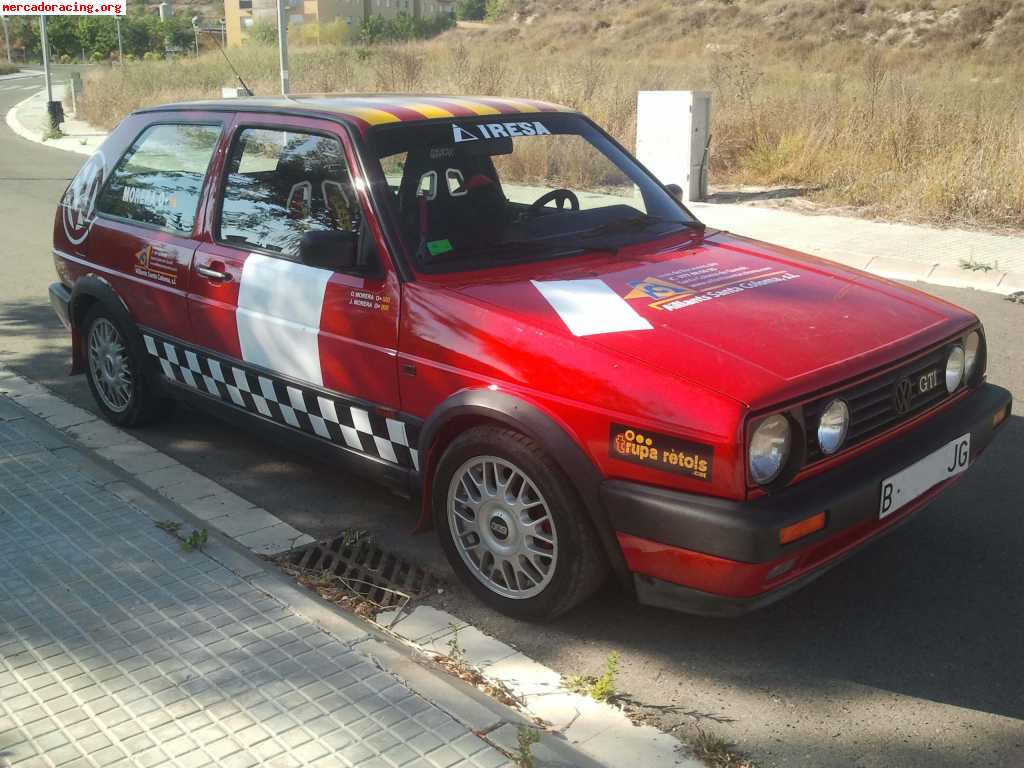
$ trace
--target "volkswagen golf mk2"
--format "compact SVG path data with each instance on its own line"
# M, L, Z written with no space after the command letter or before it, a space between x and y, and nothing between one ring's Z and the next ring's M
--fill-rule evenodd
M421 527L434 527L453 568L481 599L512 616L544 620L578 605L611 573L645 603L703 613L736 614L794 590L932 501L974 463L1010 413L1010 395L985 380L986 336L975 315L938 299L830 262L706 228L601 128L573 110L534 101L490 98L358 96L200 102L140 110L124 120L68 187L55 219L53 305L72 332L74 373L84 372L101 412L115 425L138 426L163 414L170 399L182 398L271 431L412 493L422 500Z

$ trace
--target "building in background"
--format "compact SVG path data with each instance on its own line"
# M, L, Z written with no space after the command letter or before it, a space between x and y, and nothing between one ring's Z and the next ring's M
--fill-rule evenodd
M290 25L308 24L325 24L342 19L353 31L360 26L365 18L374 15L392 18L403 12L417 18L429 18L439 14L454 14L454 0L285 0ZM262 22L268 23L276 27L276 0L224 0L227 44L231 46L238 46L244 41L253 25Z

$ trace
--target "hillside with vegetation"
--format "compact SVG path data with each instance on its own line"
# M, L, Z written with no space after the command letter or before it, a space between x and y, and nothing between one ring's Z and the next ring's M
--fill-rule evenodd
M292 50L291 77L295 91L419 91L510 95L554 100L586 111L627 146L634 145L636 91L642 89L703 89L714 97L710 174L711 185L786 185L805 189L809 200L874 216L960 225L1024 229L1024 0L694 0L490 0L487 8L493 23L453 30L429 41L379 45L351 44ZM93 76L84 107L89 119L105 125L143 104L214 95L234 78L217 55L197 60L143 63ZM259 95L276 91L276 53L272 47L250 46L233 53L241 73Z

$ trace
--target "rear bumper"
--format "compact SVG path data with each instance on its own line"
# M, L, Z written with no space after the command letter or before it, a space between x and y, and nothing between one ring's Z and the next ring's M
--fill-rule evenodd
M746 503L693 495L617 480L604 481L601 491L641 602L709 615L736 615L780 599L825 572L867 542L899 525L963 475L937 485L895 514L878 520L881 481L970 431L972 463L987 448L998 428L993 416L1012 407L1010 392L986 383L944 411L876 449L782 491ZM780 529L825 511L825 529L786 545L778 543Z
M71 328L70 307L71 294L69 289L60 282L56 282L49 286L49 295L51 304L64 326L69 329Z

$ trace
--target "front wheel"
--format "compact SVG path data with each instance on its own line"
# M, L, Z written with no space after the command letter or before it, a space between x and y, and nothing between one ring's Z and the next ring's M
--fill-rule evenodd
M433 485L434 522L450 564L465 584L486 604L512 617L528 619L552 619L580 603L600 586L608 568L581 502L561 472L536 443L516 431L484 425L468 430L453 441L439 461Z

